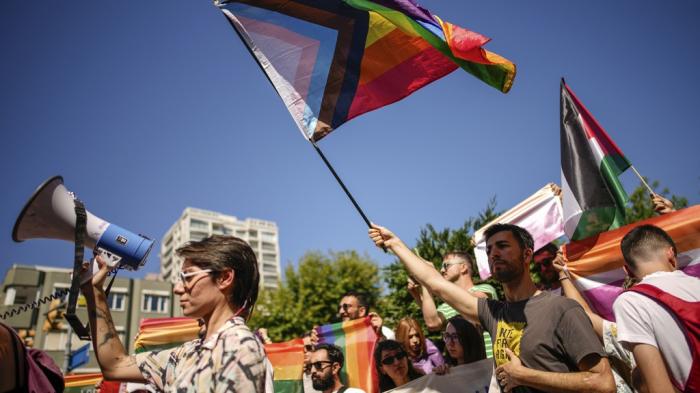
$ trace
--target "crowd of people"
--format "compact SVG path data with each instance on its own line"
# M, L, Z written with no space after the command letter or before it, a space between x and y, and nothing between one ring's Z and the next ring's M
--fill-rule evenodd
M593 311L571 280L565 257L560 252L554 261L561 285L561 295L536 288L528 271L535 251L533 237L523 228L510 224L493 224L485 230L486 249L491 272L503 288L503 300L492 286L472 282L474 259L469 253L456 251L445 254L439 270L416 254L389 229L373 224L368 235L377 246L386 248L397 256L409 274L407 289L420 308L424 325L430 333L441 333L441 340L429 340L418 319L406 316L391 330L371 308L365 294L349 291L338 300L338 316L344 321L366 319L378 338L373 356L380 391L395 389L427 374L447 375L451 369L492 357L494 368L489 392L700 392L700 280L677 269L677 250L672 238L660 228L649 225L637 226L625 235L620 245L627 275L626 290L614 301L615 322L607 320ZM99 270L80 288L86 299L94 352L105 379L145 383L152 391L203 392L273 392L272 369L263 346L269 339L263 330L254 334L246 323L258 297L259 272L254 252L242 239L217 235L185 245L177 251L184 261L174 292L179 296L183 315L201 320L200 338L173 348L129 355L115 330L103 287L110 268L98 257ZM344 350L332 344L320 343L316 327L304 335L304 392L364 393L344 380ZM18 360L1 369L0 391L26 391L26 383L24 355L9 329L0 329L0 351L4 358Z

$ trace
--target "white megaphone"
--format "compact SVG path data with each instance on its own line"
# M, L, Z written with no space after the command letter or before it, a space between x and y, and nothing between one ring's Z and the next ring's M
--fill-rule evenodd
M68 191L63 184L63 179L60 175L49 179L39 186L22 210L15 223L12 236L14 241L19 242L29 239L40 238L60 239L73 242L75 238L76 215L75 210L74 194ZM144 265L154 242L149 238L135 234L116 225L108 222L87 211L85 246L94 250L102 256L111 267L120 266L128 270L136 270Z

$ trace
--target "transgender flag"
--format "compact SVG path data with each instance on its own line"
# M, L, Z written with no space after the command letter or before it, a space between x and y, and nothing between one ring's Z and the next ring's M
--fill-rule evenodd
M630 167L630 163L605 131L562 80L561 86L561 162L564 220L564 228L567 236L572 240L580 240L618 227L625 224L624 206L629 199L618 178L623 171Z
M375 393L379 392L373 353L377 339L377 335L371 326L368 317L366 318L326 325L316 328L319 336L319 342L333 344L338 346L344 351L345 363L341 372L341 379L347 386L361 389L368 393Z
M612 306L616 298L622 291L621 287L625 277L622 267L624 262L620 246L621 239L632 229L637 226L647 224L655 225L665 230L673 239L677 247L677 268L692 276L700 277L700 204L691 207L627 225L618 229L602 233L598 236L570 243L565 246L564 252L568 260L567 266L578 289L583 295L593 310L605 319L614 321Z

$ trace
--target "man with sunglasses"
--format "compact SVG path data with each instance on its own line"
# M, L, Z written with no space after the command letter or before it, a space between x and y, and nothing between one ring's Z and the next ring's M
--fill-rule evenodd
M340 377L340 372L343 367L344 361L344 357L342 351L338 346L331 344L320 344L315 346L311 353L310 364L313 388L324 393L365 393L363 390L344 386Z
M478 298L498 299L497 291L490 285L485 283L473 284L472 277L473 258L469 253L462 251L452 251L444 255L440 271L442 277ZM421 309L428 331L435 332L443 331L449 319L460 314L446 302L437 307L432 296L425 288L416 284L411 279L407 289ZM491 337L488 332L484 332L484 341L487 357L493 357Z
M383 325L383 319L375 312L369 312L369 303L366 296L362 293L353 291L349 291L343 295L340 301L338 315L343 322L362 318L369 316L371 324L378 336L388 339L395 339L395 334L391 329Z

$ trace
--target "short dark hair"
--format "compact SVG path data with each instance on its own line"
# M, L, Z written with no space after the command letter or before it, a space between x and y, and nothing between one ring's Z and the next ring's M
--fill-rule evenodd
M341 348L336 345L327 343L322 343L315 346L313 351L315 352L319 350L326 350L328 355L328 360L335 363L339 363L340 367L342 368L344 364L344 356Z
M456 258L464 260L469 270L469 274L472 275L474 271L474 266L475 260L472 254L466 251L457 250L446 252L443 256L443 260L449 257Z
M260 278L256 256L252 249L244 240L232 236L214 235L199 241L189 242L176 250L177 255L188 260L193 264L203 269L209 269L213 271L212 276L215 277L226 269L231 269L235 272L233 290L228 300L232 304L242 310L241 315L247 318L253 308L258 296Z
M358 301L358 306L367 308L366 309L368 313L369 312L370 304L368 298L368 297L365 293L356 291L349 291L345 293L344 293L342 297L349 297L347 296L355 297Z
M531 234L525 229L519 226L513 224L503 223L497 223L490 226L485 230L484 235L486 241L495 234L503 231L507 231L511 232L518 242L521 248L528 248L534 251L534 241Z
M621 242L622 253L626 263L633 269L637 269L637 264L643 259L649 257L651 253L667 247L672 247L675 256L677 253L677 248L672 238L662 229L653 225L642 225L633 229L624 236Z

